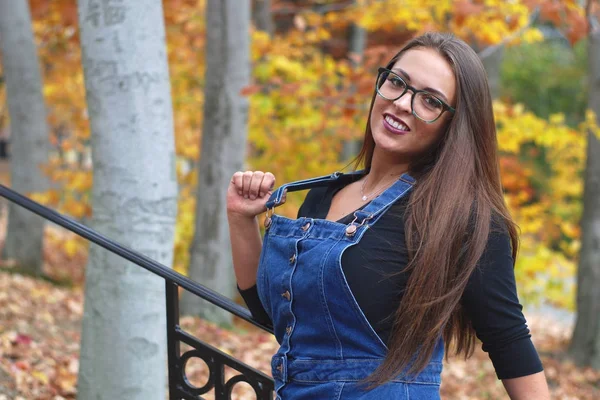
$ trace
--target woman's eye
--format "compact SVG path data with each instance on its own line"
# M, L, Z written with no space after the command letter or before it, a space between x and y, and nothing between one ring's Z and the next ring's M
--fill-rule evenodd
M428 96L426 95L423 100L429 107L434 108L441 108L442 106L441 102L436 98L432 96Z
M397 87L402 87L404 86L404 82L400 79L396 77L391 77L388 79L392 84L393 85Z

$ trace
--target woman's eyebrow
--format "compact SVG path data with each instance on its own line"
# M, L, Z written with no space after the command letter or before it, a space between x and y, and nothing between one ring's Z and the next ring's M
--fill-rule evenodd
M434 88L428 87L423 88L423 90L425 90L431 93L436 94L440 97L442 97L448 104L448 100L446 96L440 91ZM396 67L391 70L402 75L406 78L406 80L410 82L411 80L410 75L405 71L400 68Z

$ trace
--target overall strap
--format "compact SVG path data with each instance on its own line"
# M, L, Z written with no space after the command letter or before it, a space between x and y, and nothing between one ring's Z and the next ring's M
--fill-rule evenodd
M284 194L288 192L298 191L312 188L326 186L344 176L355 176L357 177L363 175L365 171L361 169L361 171L350 172L345 174L337 171L329 175L303 180L288 183L281 186L272 194L266 204L268 210L280 205Z

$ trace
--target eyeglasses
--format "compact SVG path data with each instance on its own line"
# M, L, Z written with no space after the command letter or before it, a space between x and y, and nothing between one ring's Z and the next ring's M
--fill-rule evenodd
M446 111L454 113L455 109L428 91L423 90L419 90L409 85L397 74L387 68L379 67L376 88L377 93L383 98L390 101L394 101L400 98L409 90L413 92L411 103L411 111L414 116L427 123L433 123Z

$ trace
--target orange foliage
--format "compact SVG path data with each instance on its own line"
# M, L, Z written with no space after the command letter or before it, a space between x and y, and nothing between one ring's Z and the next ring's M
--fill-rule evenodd
M252 83L239 94L250 98L248 168L275 172L278 184L342 169L349 161L340 157L344 141L361 139L373 90L374 71L410 36L428 29L450 30L479 47L496 44L510 36L516 40L540 40L539 34L528 28L531 11L539 7L542 20L551 21L564 31L573 43L585 34L584 12L575 0L459 1L408 0L400 9L393 0L358 0L354 3L328 2L331 12L319 13L312 9L313 1L292 2L274 1L272 10L279 25L286 27L272 38L262 32L252 30ZM496 104L503 149L501 168L507 199L524 231L523 262L534 267L523 267L523 274L534 276L554 261L558 250L567 258L561 264L572 266L576 255L579 232L572 222L581 210L570 202L579 195L581 184L563 185L565 179L578 179L582 166L580 131L568 131L560 121L543 121L525 113L521 107ZM89 218L92 180L89 144L89 123L85 106L85 95L77 26L77 9L74 1L31 0L35 36L38 43L45 83L44 92L48 106L53 152L46 171L58 186L52 192L37 195L39 200L77 218ZM175 250L175 268L185 273L189 257L188 248L193 235L195 171L200 151L204 78L205 0L170 0L163 2L174 111L177 177L180 184L179 205ZM528 142L549 149L545 160L561 165L546 189L536 188L533 166L521 162L520 148ZM360 66L354 66L347 52L347 30L352 22L367 28L369 40ZM286 204L277 211L293 217L304 195L291 193ZM75 251L74 243L61 242L67 253Z

